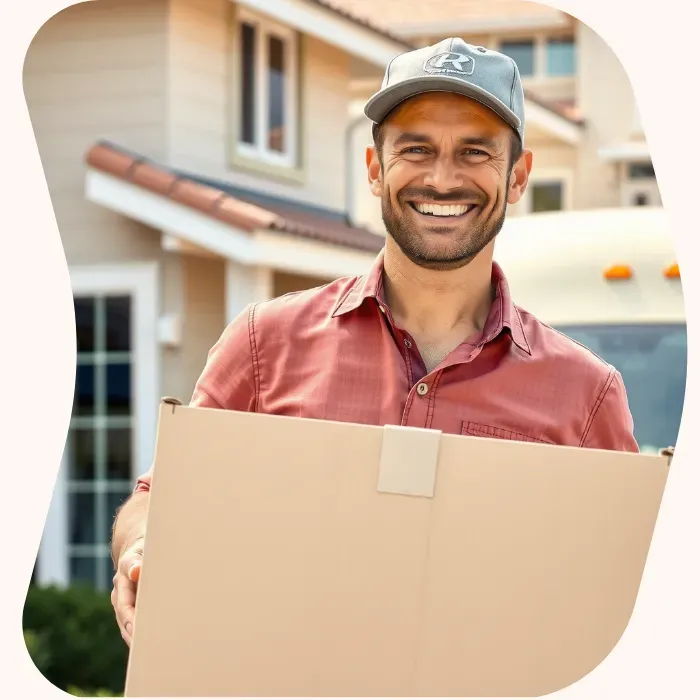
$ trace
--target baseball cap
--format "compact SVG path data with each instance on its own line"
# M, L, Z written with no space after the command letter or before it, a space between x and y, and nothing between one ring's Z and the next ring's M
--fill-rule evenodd
M515 61L504 54L469 44L458 38L447 38L434 45L404 53L394 58L387 67L381 89L369 99L365 106L366 117L378 124L396 107L408 98L428 92L450 92L464 95L478 101L494 112L516 131L522 142L524 133L524 96L520 75Z

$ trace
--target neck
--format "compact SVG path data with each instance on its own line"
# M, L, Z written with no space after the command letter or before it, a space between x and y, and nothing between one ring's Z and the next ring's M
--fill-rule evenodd
M387 303L397 324L410 331L414 329L430 336L438 337L461 328L466 330L466 334L482 331L492 305L493 293L491 282L492 275L493 241L468 264L453 270L433 270L420 267L408 259L391 238L387 237L384 258L384 286Z

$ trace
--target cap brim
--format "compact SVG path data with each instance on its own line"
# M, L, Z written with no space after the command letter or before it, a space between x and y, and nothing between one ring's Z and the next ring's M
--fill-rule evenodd
M444 76L422 76L403 81L394 86L383 89L370 98L366 104L364 111L366 116L375 123L380 123L398 105L411 97L430 92L446 92L464 95L479 102L494 112L520 134L521 121L517 115L499 100L478 86L468 83L461 79Z

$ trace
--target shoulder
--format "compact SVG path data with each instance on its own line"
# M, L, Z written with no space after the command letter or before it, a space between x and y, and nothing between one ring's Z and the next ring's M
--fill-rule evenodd
M250 308L250 317L252 329L255 335L272 330L309 328L329 318L358 283L361 278L354 276L340 278L326 284L309 289L293 292L268 300L253 304Z
M574 408L583 419L580 429L580 445L584 447L634 452L639 451L634 435L634 424L628 402L626 389L620 372L588 347L539 320L527 311L518 309L531 349L530 360L540 369L539 376L550 383L550 391L566 394L566 405Z
M540 361L545 361L556 365L566 372L577 372L581 380L601 384L610 383L617 372L616 368L605 360L592 350L564 333L541 321L531 313L524 309L516 307L535 362Z

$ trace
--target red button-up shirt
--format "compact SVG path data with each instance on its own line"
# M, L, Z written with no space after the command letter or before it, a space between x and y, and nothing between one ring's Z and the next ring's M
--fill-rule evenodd
M411 337L394 323L383 292L383 253L366 276L340 279L320 288L298 292L250 306L229 325L211 352L189 405L376 425L394 424L435 429L448 433L613 450L638 452L625 387L618 371L589 350L541 322L513 303L503 271L493 263L494 301L481 335L464 341L429 374ZM138 480L137 491L150 488L150 471Z

